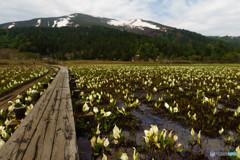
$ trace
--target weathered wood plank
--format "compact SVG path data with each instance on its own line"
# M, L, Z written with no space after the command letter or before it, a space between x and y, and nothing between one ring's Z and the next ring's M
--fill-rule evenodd
M72 139L70 139L68 147L69 146L71 146L66 149L69 149L64 151L66 151L65 154L66 154L66 152L71 156L70 157L70 159L78 159L78 148L74 146L77 146L77 141L75 127L74 117L73 113L72 104L71 98L68 98L67 101L67 108L68 112L67 117L68 115L69 124L73 130L72 133ZM70 91L69 90L69 95L67 96L71 97Z
M56 127L58 119L59 111L60 106L62 105L61 102L63 90L62 89L64 78L62 78L61 86L59 86L61 90L61 94L60 94L57 96L55 101L57 101L57 102L54 109L54 115L51 115L51 118L48 119L48 128L46 128L46 134L44 138L43 146L41 147L43 150L41 155L36 157L36 159L51 159L51 154L53 146L55 133L56 131Z
M65 67L60 67L60 70L52 83L44 94L39 100L36 104L33 109L24 120L15 132L7 142L0 152L0 160L11 159L67 159L78 159L78 158L75 127L72 109L71 96L69 86L69 82L68 71Z
M65 72L64 77L63 88L69 88L69 77L68 70L67 69L63 71Z
M50 98L50 103L48 104L48 108L47 108L41 121L37 127L37 129L29 145L23 158L24 159L40 159L41 155L43 152L45 144L46 143L50 146L47 146L51 148L53 144L53 141L51 137L54 136L54 132L53 128L55 129L59 108L60 104L61 96L62 89L61 89L63 81L62 74L63 74L61 70L60 75L61 73L61 78L57 84L54 91L54 96ZM49 150L44 150L49 154L51 154L51 149ZM38 148L38 150L34 150L34 148Z
M51 141L51 135L46 134L52 131L50 124L53 125L54 125L54 121L58 121L57 120L58 109L55 108L60 106L60 101L58 98L59 94L61 94L61 90L55 90L55 92L54 99L57 101L55 101L51 99L50 104L46 110L46 112L42 118L38 126L37 125L37 129L30 142L28 146L24 155L23 159L40 159L40 157L44 148L43 147L45 146L44 142L46 142L45 139L49 140L50 146L52 146L53 141ZM48 153L51 153L51 150L49 150Z
M63 96L61 100L61 106L59 114L59 120L57 124L56 135L55 137L53 150L52 159L78 159L78 155L76 146L77 145L76 141L76 137L75 126L73 126L74 122L71 99L70 90L69 88L64 88L63 91ZM68 78L66 78L66 82L68 85Z
M66 140L65 133L65 120L64 120L66 113L66 99L62 99L61 102L61 107L59 113L59 120L57 124L57 128L56 129L54 142L55 142L53 147L52 156L51 154L52 159L58 159L60 160L65 159L65 152L64 154Z
M57 103L58 98L61 93L61 91L58 87L60 83L61 85L62 79L59 79L55 87L52 95L51 98L47 99L44 100L49 102L47 103L48 104L44 106L47 106L39 123L38 124L38 125L32 128L32 132L30 132L28 139L31 138L31 139L28 144L20 146L19 150L25 150L24 157L23 155L19 155L18 154L17 159L26 159L36 159L38 155L41 155L42 151L42 147L43 143L46 133L49 124L51 120L56 121L57 121L56 114L54 114L55 112L55 107L59 106L59 103Z
M72 133L71 134L72 138L68 141L66 141L70 143L67 145L71 147L66 148L65 153L65 155L69 154L71 160L72 159L78 159L78 148L73 146L77 146L76 133L75 129L75 125L73 111L71 96L69 85L69 75L67 72L66 84L68 84L68 86L66 90L66 97L67 95L66 103L67 115L68 119L69 129L73 129Z
M46 113L50 112L49 111L50 106L52 106L52 99L55 98L56 94L60 91L56 90L56 88L59 84L61 81L61 76L60 73L58 78L57 76L57 81L55 81L56 84L53 91L52 90L52 94L50 98L49 97L45 97L47 98L43 100L44 103L40 106L38 107L42 110L44 110L42 116L38 118L40 118L40 120L38 124L36 124L36 123L32 125L33 127L27 132L30 134L26 134L23 136L23 140L28 140L28 143L21 143L21 145L20 145L17 157L17 159L22 159L22 157L26 154L27 148L29 148L30 143L34 141L35 140L34 137L39 129L39 125L42 124L43 120L45 120L46 115L47 117ZM37 151L38 154L41 150L40 146L38 150L34 149ZM21 150L25 151L19 154L19 151L23 151ZM43 131L45 130L41 130L43 133L41 134L45 134L44 133ZM30 152L31 154L34 152ZM38 116L37 114L36 116ZM40 142L39 144L41 144ZM34 120L35 122L35 119Z

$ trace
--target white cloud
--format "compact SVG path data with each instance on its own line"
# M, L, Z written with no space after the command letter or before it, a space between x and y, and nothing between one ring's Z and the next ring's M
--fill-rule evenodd
M2 1L0 7L0 23L30 19L34 18L47 17L61 16L73 13L83 13L103 17L130 20L128 19L142 18L147 20L151 20L170 26L186 29L208 35L231 35L240 36L240 30L238 29L240 25L240 0L172 0L100 0L93 0L89 1L83 0L73 0L69 1L63 0L21 0L9 0L7 1Z
M0 7L1 12L0 17L0 23L19 20L25 20L31 18L36 18L48 16L60 16L73 13L83 13L92 15L96 16L114 18L124 18L128 19L135 18L151 18L152 14L148 4L156 0L149 0L151 1L143 0L95 0L88 1L84 0L73 0L69 1L61 0L51 0L53 1L45 0L33 0L35 1L27 0L20 0L22 1L14 0L9 0L7 1L3 1Z
M236 35L234 36L240 35L240 30L236 27L240 25L240 1L238 0L201 0L188 4L182 0L178 1L177 5L174 0L170 0L166 9L166 14L171 15L169 18L164 19L164 23L174 26L198 32L207 35Z

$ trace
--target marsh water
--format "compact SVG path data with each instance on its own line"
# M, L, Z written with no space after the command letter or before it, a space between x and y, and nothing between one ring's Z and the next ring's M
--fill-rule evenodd
M173 130L173 135L176 134L178 135L178 140L177 142L182 144L182 148L184 149L183 153L191 150L191 148L189 144L189 140L192 139L191 133L191 128L181 125L179 122L173 121L167 117L159 117L161 116L155 114L155 109L152 107L147 107L147 105L143 104L141 104L138 108L137 110L132 111L132 115L136 117L140 122L140 128L134 132L134 133L128 130L124 130L122 131L125 135L127 140L135 141L137 146L138 145L144 145L145 143L143 136L144 136L144 130L148 130L150 129L150 125L157 125L160 132L163 128L169 131ZM234 132L230 131L226 131L225 134L219 137L215 138L211 138L204 135L201 135L202 139L203 137L202 148L199 150L196 146L192 149L193 153L201 152L205 153L208 159L218 159L221 157L211 157L210 154L211 151L218 152L227 152L227 146L224 146L224 138L228 137L229 136L234 136ZM80 155L80 159L93 159L92 154L90 139L82 137L79 137L78 140L79 151ZM128 153L130 160L132 157L132 152L133 154L132 148L128 148L128 149L123 150ZM144 156L139 155L141 159L144 159ZM195 137L197 137L197 131L195 131ZM119 105L123 107L124 107L124 104Z
M169 131L173 130L174 132L173 133L178 135L178 141L176 141L182 144L183 144L183 149L185 150L189 150L191 149L188 143L191 138L191 128L184 126L177 122L169 120L168 118L160 117L156 115L152 114L154 113L154 108L150 107L148 107L145 105L140 105L139 107L139 111L133 111L132 114L142 121L141 126L145 129L149 130L151 124L156 125L158 126L159 130L165 129ZM226 135L223 135L217 138L210 138L206 136L202 135L203 140L202 147L202 151L205 152L206 156L210 159L211 159L210 153L211 151L218 152L226 152L228 147L224 146L224 139ZM136 142L139 143L144 143L144 138L143 140L144 133L143 131L139 131L136 135ZM227 136L233 136L234 134L232 131L228 131ZM195 147L194 149L193 147L193 152L198 152L197 147ZM195 130L195 137L197 137L197 134ZM218 157L214 157L215 160Z

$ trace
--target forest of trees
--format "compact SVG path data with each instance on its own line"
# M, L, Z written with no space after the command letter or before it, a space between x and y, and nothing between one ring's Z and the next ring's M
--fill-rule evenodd
M160 38L155 38L136 34L109 28L93 26L91 27L81 27L73 28L69 27L57 28L26 28L4 29L0 29L0 48L15 48L25 52L39 53L43 57L51 57L57 59L91 59L114 60L123 60L127 61L132 59L147 60L151 59L154 60L158 59L181 60L208 61L216 61L239 62L240 58L240 49L239 45L227 43L222 40L218 40L202 36L197 36L197 34L185 33L190 35L187 37L182 35L180 38L173 34L167 34Z

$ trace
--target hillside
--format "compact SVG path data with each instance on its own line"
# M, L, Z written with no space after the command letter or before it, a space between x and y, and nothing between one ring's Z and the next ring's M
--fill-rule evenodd
M0 48L14 48L26 52L40 53L41 56L46 57L52 57L58 59L89 59L124 60L128 60L137 59L141 60L156 59L192 60L205 61L223 61L238 62L240 58L238 51L239 45L233 45L226 41L212 37L207 37L197 33L185 30L178 29L160 24L158 23L139 19L127 21L118 21L113 19L96 17L82 14L72 14L67 16L48 18L40 18L27 21L15 22L7 23L0 25Z
M236 37L228 36L220 37L216 36L214 37L209 37L211 38L219 41L220 40L225 42L226 43L231 45L237 49L234 51L239 52L240 52L240 37Z
M132 20L117 20L108 18L96 17L78 13L74 13L76 14L71 14L66 16L46 18L38 18L30 20L15 22L11 22L3 24L0 24L0 29L8 29L25 27L48 28L53 28L70 27L74 28L78 27L82 27L99 26L117 29L122 31L126 31L138 34L150 36L154 38L171 37L171 40L178 39L184 40L184 42L189 42L194 39L198 39L198 41L207 41L208 38L197 33L179 29L171 27L154 22L141 19L140 18Z

